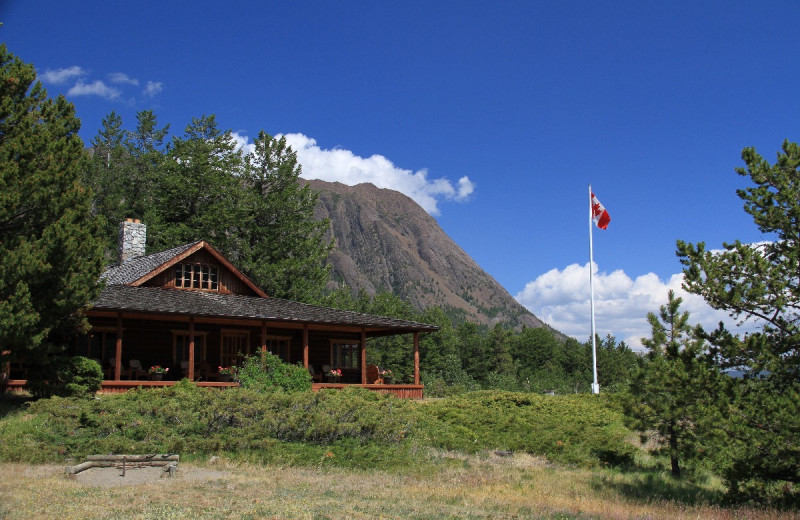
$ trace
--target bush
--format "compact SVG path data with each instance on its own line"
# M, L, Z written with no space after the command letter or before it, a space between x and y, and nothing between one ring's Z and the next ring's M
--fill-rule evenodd
M346 453L370 454L373 462L385 452L389 458L401 450L414 425L413 403L355 388L343 391L297 392L260 392L244 388L232 388L224 391L200 388L185 379L174 386L160 389L139 389L94 400L57 397L39 400L0 420L0 461L54 462L69 457L79 458L92 453L179 453L187 456L216 453L265 461L299 464L316 464L330 449L337 453L337 460L330 462L366 467L366 460L345 460Z
M242 387L264 392L279 389L289 392L302 392L311 390L311 376L305 368L299 365L294 365L283 362L279 357L263 351L261 355L247 357L237 371L237 377Z
M61 356L52 358L29 378L28 389L35 398L46 398L55 396L68 397L91 397L100 389L103 379L103 373L101 365L95 360L80 356Z
M621 413L611 408L609 400L590 395L552 396L494 391L481 391L427 403L420 417L418 428L431 444L441 448L466 452L501 449L543 455L554 461L584 466L607 465L631 465L636 450L626 439L631 433L623 426Z

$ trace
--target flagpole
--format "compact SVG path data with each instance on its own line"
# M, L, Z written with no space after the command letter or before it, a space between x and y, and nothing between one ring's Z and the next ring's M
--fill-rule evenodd
M599 394L600 387L599 386L597 372L596 345L595 319L594 304L593 269L593 225L594 215L592 205L592 189L590 183L589 188L589 234L590 256L589 272L590 282L591 331L592 351L593 374L592 393Z

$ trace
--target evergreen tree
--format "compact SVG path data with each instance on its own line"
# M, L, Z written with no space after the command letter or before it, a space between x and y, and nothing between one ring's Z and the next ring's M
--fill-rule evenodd
M503 327L501 323L497 323L488 334L488 345L492 355L491 371L498 375L509 376L516 376L516 369L514 361L511 354L513 332Z
M744 208L761 232L773 237L772 241L746 245L738 241L723 245L724 252L708 251L702 242L696 245L678 241L678 254L684 266L685 286L688 291L702 296L712 307L726 311L737 319L759 319L764 324L761 332L747 341L727 345L723 344L721 355L729 366L750 369L754 374L768 372L770 376L795 381L800 377L800 264L800 146L786 141L776 163L772 166L751 148L747 148L741 153L747 168L736 168L737 173L750 178L754 186L736 191L744 203Z
M63 98L49 99L40 82L36 81L34 67L21 61L0 44L0 347L4 357L10 356L30 366L29 379L47 375L46 367L53 368L53 357L59 354L70 336L87 325L81 311L99 292L98 280L102 267L102 246L99 227L91 214L91 194L80 182L81 173L88 163L79 134L80 123L74 113L74 107Z
M313 215L319 196L300 180L301 169L294 152L283 137L277 139L261 131L254 142L255 151L246 157L244 173L248 189L248 216L243 224L241 268L271 296L308 302L318 300L328 279L330 268L327 264L327 258L333 244L325 238L329 225L328 220L316 220Z
M421 368L426 374L443 374L454 369L460 370L461 364L458 354L458 340L451 322L442 309L438 307L432 307L424 311L421 315L419 321L439 326L440 330L435 333L422 336L420 343L420 359Z
M123 128L121 118L113 111L103 119L101 128L92 141L91 160L84 176L84 183L94 191L93 212L104 219L104 236L107 262L112 263L116 261L119 223L127 218L138 218L148 223L159 221L158 193L157 184L163 163L165 150L163 142L167 133L167 127L158 129L155 115L150 110L137 113L138 124L135 131L128 131Z
M128 174L125 178L126 192L126 198L128 205L127 212L124 217L139 218L144 222L157 221L158 208L157 204L158 194L157 190L159 177L162 173L166 151L165 140L168 134L169 125L159 128L156 115L151 111L142 111L137 114L137 125L134 131L128 132L125 144L131 165Z
M101 122L101 128L91 142L91 159L83 174L83 182L94 192L93 213L102 219L106 256L108 263L115 261L117 246L119 222L128 217L134 217L127 212L128 197L126 192L125 179L129 174L129 158L126 148L126 132L122 126L122 118L114 112L110 112Z
M486 338L481 332L477 324L466 321L457 326L456 331L464 371L475 380L479 382L485 382L491 369L491 354L488 349L486 343Z
M155 197L157 210L151 213L153 219L148 222L148 245L155 250L161 250L195 240L205 239L235 263L238 263L242 244L242 226L246 216L246 208L241 181L242 158L230 131L222 132L217 127L215 116L195 117L185 130L184 136L173 138L158 180Z
M597 353L598 377L601 388L611 392L627 388L631 378L641 363L641 357L629 348L624 341L617 342L615 336L608 335L603 339L597 338Z
M754 185L736 191L759 230L772 239L758 244L726 243L722 252L707 250L704 243L693 244L677 241L678 254L684 266L685 289L702 296L712 307L723 310L739 320L755 319L761 329L742 338L733 335L723 327L706 336L713 347L712 356L721 369L734 368L747 371L745 379L732 381L732 389L718 416L721 430L726 432L725 447L715 458L717 467L728 483L730 494L736 498L786 501L800 505L800 449L796 440L800 435L796 414L800 406L800 249L800 146L787 140L783 144L775 163L771 164L750 148L743 149L742 158L747 167L735 169L738 174L748 178Z
M680 312L681 298L675 296L671 289L668 294L668 303L660 308L659 316L649 312L648 317L652 330L652 337L643 339L643 344L648 350L646 363L634 378L631 387L631 393L626 401L628 415L633 419L632 424L638 431L654 431L659 441L659 451L667 453L670 459L672 476L681 477L681 460L694 456L696 443L696 429L705 412L702 407L708 396L717 394L714 388L715 374L703 361L704 343L702 339L698 339L689 323L689 312Z
M544 327L530 328L526 327L516 336L512 351L513 358L520 364L521 374L529 373L546 366L560 365L562 349L560 344L551 331Z

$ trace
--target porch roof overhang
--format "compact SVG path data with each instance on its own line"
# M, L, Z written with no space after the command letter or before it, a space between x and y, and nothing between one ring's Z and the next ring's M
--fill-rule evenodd
M223 294L205 291L180 290L120 285L111 285L106 287L86 311L87 317L121 316L162 320L167 319L183 321L193 316L194 320L221 323L262 324L266 322L287 328L301 328L307 325L317 330L358 332L363 331L370 336L377 336L413 333L435 332L439 326L306 304L283 299Z

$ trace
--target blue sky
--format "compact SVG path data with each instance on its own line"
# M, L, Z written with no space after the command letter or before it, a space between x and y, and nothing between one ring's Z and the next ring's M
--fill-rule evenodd
M784 139L800 140L800 70L797 66L800 2L480 1L129 2L0 0L0 36L12 52L35 66L50 95L62 93L76 105L86 143L97 133L102 117L114 109L131 128L138 110L150 109L178 135L195 116L215 114L221 129L231 129L245 145L262 129L271 134L286 134L297 149L306 176L349 183L370 182L407 193L434 215L447 234L528 308L557 328L582 340L588 338L588 184L613 217L607 232L595 230L597 330L635 344L650 332L644 316L665 302L667 288L680 288L677 238L718 247L726 240L763 241L734 192L748 183L735 173L743 147L753 146L771 161ZM711 325L721 317L689 297L685 305L697 320Z

